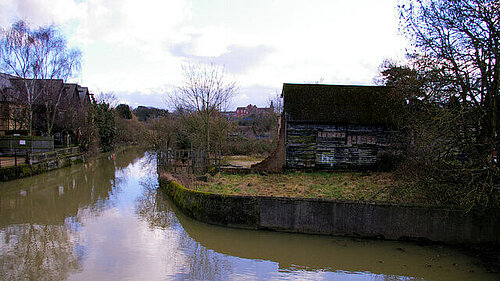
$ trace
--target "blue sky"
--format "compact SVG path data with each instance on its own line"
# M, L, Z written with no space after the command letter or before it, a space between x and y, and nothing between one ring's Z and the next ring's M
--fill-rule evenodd
M308 83L320 81L324 83L370 85L377 74L378 67L384 58L402 59L405 42L398 33L397 0L339 0L251 0L31 0L0 0L0 27L7 28L14 20L23 19L34 25L59 24L71 45L81 48L84 56L82 72L74 81L90 88L94 92L114 92L120 101L135 107L139 105L166 107L164 94L174 88L181 80L181 65L189 63L214 63L222 65L238 83L241 89L233 101L233 107L246 105L250 103L265 107L271 94L280 92L283 83Z

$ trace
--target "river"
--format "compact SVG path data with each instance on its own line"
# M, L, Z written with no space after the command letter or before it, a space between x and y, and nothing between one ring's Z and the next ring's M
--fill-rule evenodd
M500 275L487 272L480 264L479 260L457 249L439 245L421 245L398 242L234 229L200 223L185 216L159 191L154 157L138 148L107 155L86 163L15 181L0 183L0 280L7 280L499 280Z

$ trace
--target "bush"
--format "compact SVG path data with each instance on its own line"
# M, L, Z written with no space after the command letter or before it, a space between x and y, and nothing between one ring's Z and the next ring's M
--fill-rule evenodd
M134 118L130 119L126 119L116 116L115 117L115 124L116 132L114 140L114 144L143 144L145 141L145 131L144 124L140 122Z
M263 154L270 154L275 147L275 143L271 142L268 140L246 140L240 139L238 140L231 140L224 143L222 149L222 153L225 155L242 155Z
M125 119L129 119L128 120L132 119L132 113L129 106L126 104L121 104L117 106L115 110L118 117Z

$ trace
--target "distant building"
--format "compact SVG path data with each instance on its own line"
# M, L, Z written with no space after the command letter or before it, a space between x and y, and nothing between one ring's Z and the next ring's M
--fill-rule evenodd
M249 115L250 111L249 111L248 107L252 107L252 105L251 104L246 107L239 107L237 108L235 113L235 117L239 118L244 117Z
M271 114L274 110L274 108L272 102L271 103L270 107L266 108L260 108L255 105L250 104L245 107L237 107L235 111L230 111L222 112L222 115L234 120L236 119L243 118L247 118L253 116L262 116L266 114Z
M270 107L264 108L260 108L255 105L250 104L245 107L237 107L235 111L231 111L221 112L220 114L224 116L229 120L236 121L237 126L236 130L231 136L236 138L239 137L246 139L261 139L270 140L272 132L271 130L274 117L273 118L274 107L271 101Z

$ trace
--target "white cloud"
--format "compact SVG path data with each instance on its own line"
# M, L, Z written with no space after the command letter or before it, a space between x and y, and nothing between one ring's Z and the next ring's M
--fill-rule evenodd
M140 46L162 42L170 36L174 27L184 20L189 17L189 3L185 0L170 0L166 1L146 0L137 1L135 0L89 0L84 3L82 12L85 16L81 20L77 35L85 42L101 41L110 42L121 44L130 44Z
M81 16L81 9L84 3L77 3L72 0L0 0L0 26L7 28L15 21L20 20L24 20L33 25L38 26L56 24L60 24L77 19Z
M323 78L323 83L348 84L371 84L372 79L377 73L377 68L384 58L401 56L403 52L403 40L398 37L397 25L396 0L362 1L328 0L255 0L251 1L223 0L82 0L0 0L0 25L5 26L17 17L38 24L55 23L64 25L71 44L80 46L84 54L84 65L80 82L90 87L119 93L140 92L148 93L149 89L160 89L167 84L176 84L180 79L180 65L187 61L214 62L226 65L226 69L234 74L241 86L240 103L255 100L260 106L269 89L281 90L282 83L319 81ZM125 98L133 104L132 97Z
M184 45L184 47L189 47L189 54L202 57L215 57L227 52L227 47L235 42L233 36L231 36L232 32L231 28L215 24L207 25L200 25L195 22L191 21L170 36L169 41L170 48L174 48L177 46Z
M182 43L173 45L170 49L170 53L175 56L187 59L191 63L213 63L224 66L227 71L234 73L245 73L251 68L257 65L271 53L273 52L272 48L262 45L254 46L250 47L237 45L233 45L227 46L227 50L223 53L217 56L204 56L196 55L194 50L195 46L194 42L184 42Z

